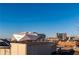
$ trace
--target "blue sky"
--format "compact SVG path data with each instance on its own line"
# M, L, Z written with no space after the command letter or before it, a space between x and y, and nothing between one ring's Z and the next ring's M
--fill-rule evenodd
M53 36L53 34L55 34L57 32L65 32L69 34L74 34L78 33L79 29L78 31L79 15L79 4L60 4L62 3L58 4L53 3L51 4L33 4L35 3L29 4L30 3L22 4L10 4L6 3L8 4L0 4L0 36L10 37L13 33L20 32L26 32L28 31L33 32L33 31L35 32L44 33L48 36Z

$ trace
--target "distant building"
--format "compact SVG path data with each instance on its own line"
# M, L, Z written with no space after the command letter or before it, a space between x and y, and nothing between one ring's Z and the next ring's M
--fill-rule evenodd
M57 43L59 39L55 37L48 37L47 40L48 42L52 42Z
M40 34L35 32L23 32L19 33L13 34L11 42L12 41L44 41L45 39L45 35L44 34Z
M67 34L65 33L57 33L57 38L60 40L66 40L67 38Z
M75 41L79 41L79 35L76 35L74 39Z

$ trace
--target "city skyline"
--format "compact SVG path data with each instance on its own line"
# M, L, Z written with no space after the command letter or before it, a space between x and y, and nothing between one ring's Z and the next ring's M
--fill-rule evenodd
M0 28L1 26L0 31L0 35L9 36L13 34L13 33L20 32L38 32L46 34L48 36L54 36L52 35L58 32L65 32L69 34L77 34L78 30L78 28L77 28L79 24L78 25L79 19L78 21L79 17L79 4L60 4L62 3L56 4L54 3L50 4L46 3L48 4L44 3L46 4L42 3L44 4L39 3L35 3L29 4L31 3L19 4L9 3L11 4L6 3L8 4L0 4Z

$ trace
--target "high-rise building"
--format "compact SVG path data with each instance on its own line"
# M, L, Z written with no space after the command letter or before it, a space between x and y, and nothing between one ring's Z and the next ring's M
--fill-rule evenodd
M67 34L65 33L57 33L57 38L60 40L66 40L67 36Z

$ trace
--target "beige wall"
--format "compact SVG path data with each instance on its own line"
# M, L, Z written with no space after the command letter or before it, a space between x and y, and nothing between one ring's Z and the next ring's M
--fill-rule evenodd
M11 43L11 55L26 55L27 53L27 47L26 49L27 45L26 44L18 43Z
M2 48L0 48L0 55L10 55L10 49Z
M27 47L26 49L27 45L26 44L18 43L11 43L11 47L9 48L0 48L0 55L26 55L27 53Z
M0 53L1 55L5 55L5 49L0 49Z
M11 53L10 47L9 49L5 49L6 51L6 55L10 55Z

